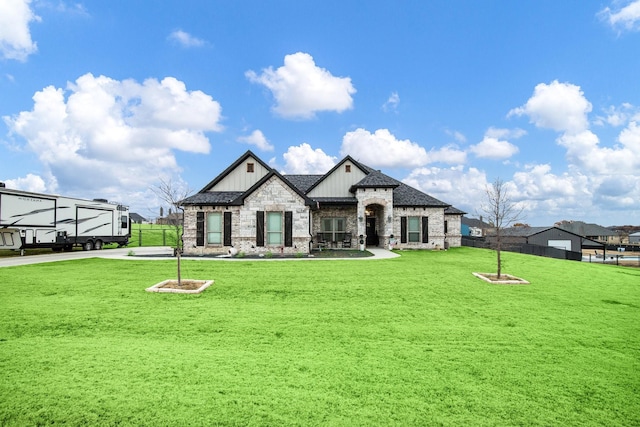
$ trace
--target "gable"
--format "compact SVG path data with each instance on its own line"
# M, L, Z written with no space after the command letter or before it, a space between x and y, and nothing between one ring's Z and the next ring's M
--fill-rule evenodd
M225 171L213 185L205 190L211 192L222 192L239 191L244 192L253 186L271 172L271 171L263 162L253 155L247 155L234 164L232 169Z
M348 156L343 161L339 163L320 180L317 182L307 194L310 198L327 197L353 197L350 191L351 187L363 179L367 174L360 168L361 167Z

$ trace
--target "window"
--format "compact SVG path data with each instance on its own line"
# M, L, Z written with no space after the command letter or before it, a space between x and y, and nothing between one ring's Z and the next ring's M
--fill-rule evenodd
M267 240L267 245L282 245L283 241L283 233L282 216L282 212L267 212L267 222L266 226Z
M328 217L322 219L321 227L321 231L326 241L339 241L343 240L346 229L346 218L341 218Z
M207 244L222 244L222 214L219 212L215 212L207 214Z
M346 166L345 164L345 171L346 173L350 173L351 171L351 165L347 164Z
M253 173L254 171L254 163L249 162L248 164L247 162L247 173Z
M420 242L420 217L408 217L408 242Z

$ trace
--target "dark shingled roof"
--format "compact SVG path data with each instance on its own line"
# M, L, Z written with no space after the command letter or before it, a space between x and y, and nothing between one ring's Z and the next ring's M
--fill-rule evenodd
M445 209L445 215L462 215L466 213L466 212L460 210L452 206L449 206L449 207Z
M418 190L403 183L399 183L401 184L393 190L393 201L394 207L416 207L420 206L437 207L448 207L450 205L432 197Z
M378 171L372 171L357 183L352 186L352 189L357 188L394 188L399 186L400 182Z
M305 193L307 192L309 188L313 186L316 182L325 175L292 175L284 174L283 177L287 180L295 187L299 190Z
M209 205L214 204L218 205L233 204L233 202L245 193L241 191L206 192L197 193L183 200L180 204L187 205Z
M354 197L317 197L312 200L314 200L320 204L357 204L357 199Z

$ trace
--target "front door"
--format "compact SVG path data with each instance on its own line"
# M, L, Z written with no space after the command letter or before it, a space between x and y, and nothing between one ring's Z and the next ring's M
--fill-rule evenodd
M379 241L376 229L376 217L366 217L366 246L378 246Z

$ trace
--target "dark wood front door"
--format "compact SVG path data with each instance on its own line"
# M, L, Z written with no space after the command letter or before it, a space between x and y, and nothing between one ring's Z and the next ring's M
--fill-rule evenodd
M377 246L379 241L376 229L376 217L366 217L366 246Z

